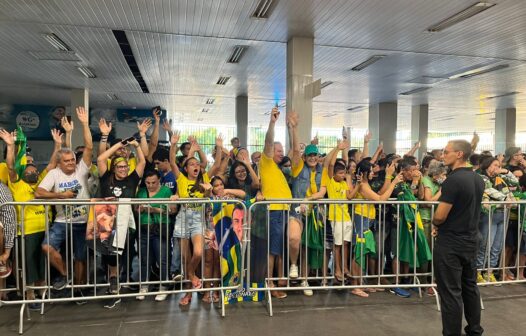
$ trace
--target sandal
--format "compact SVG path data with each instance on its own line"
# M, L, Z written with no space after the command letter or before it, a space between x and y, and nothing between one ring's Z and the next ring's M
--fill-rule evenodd
M208 303L208 304L212 303L212 299L209 292L208 292L204 294L202 300L204 303Z
M432 287L428 287L430 288L427 288L426 292L427 296L433 297L437 295L436 294Z
M215 292L212 295L212 302L217 303L220 301L220 297L219 293Z
M366 292L375 293L377 291L376 288L372 288L373 287L369 288L365 288L364 291Z
M201 289L202 287L202 283L201 279L200 279L196 276L194 276L191 281L193 289Z
M351 292L352 294L360 297L365 298L369 297L369 294L360 289L357 288L357 289L352 290Z
M191 293L190 295L186 295L179 301L179 305L184 306L186 306L190 304L192 299Z
M275 290L276 291L271 291L271 296L278 299L283 299L287 297L287 296L286 292Z

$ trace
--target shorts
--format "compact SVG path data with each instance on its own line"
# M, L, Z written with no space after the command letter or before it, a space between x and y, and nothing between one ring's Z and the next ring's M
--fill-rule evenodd
M370 229L371 226L374 226L375 220L376 219L371 219L360 215L355 213L353 217L353 229L352 244L355 245L356 243L356 239L357 237L362 238L364 237L364 232Z
M285 235L285 231L286 225L288 218L288 210L269 210L269 226L268 230L269 234L269 253L272 255L279 256L283 255L283 251Z
M521 255L526 255L526 231L520 232L518 226L518 220L510 220L509 222L507 231L506 236L506 246L509 247L513 248L515 250L517 247L517 243L519 234L521 234L520 246L520 250L519 250Z
M59 252L62 246L65 241L68 248L70 242L70 238L69 234L72 234L73 245L72 249L74 257L76 261L86 261L87 256L86 247L86 223L77 223L69 224L57 222L54 222L49 229L49 236L46 235L41 245L49 245ZM67 225L69 225L72 229L67 234Z
M27 234L24 237L25 266L26 272L26 284L30 285L39 280L45 280L46 269L45 264L44 254L41 247L42 241L44 240L45 232L35 232L37 233ZM18 235L19 243L19 260L21 260L22 243L21 241L22 237Z
M203 235L203 218L201 209L196 210L188 208L181 209L176 217L175 224L173 232L173 237L177 238L188 239L197 235Z
M334 240L334 244L339 246L343 245L343 241L347 242L351 242L353 235L353 226L351 221L330 221L332 231Z

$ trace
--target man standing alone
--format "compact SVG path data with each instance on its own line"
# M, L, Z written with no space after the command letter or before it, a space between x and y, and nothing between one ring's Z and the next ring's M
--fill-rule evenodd
M442 186L442 193L434 216L433 223L438 229L433 258L437 287L441 300L441 309L443 329L443 335L461 335L462 313L463 307L467 324L465 331L467 335L482 335L483 329L480 324L481 316L480 294L476 282L477 275L476 260L479 242L478 233L478 225L484 186L482 178L467 165L467 161L471 154L471 146L469 142L462 140L451 140L443 151L443 162L451 168L451 172Z

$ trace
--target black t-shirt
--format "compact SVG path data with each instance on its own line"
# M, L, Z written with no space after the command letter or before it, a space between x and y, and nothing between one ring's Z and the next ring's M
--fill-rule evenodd
M112 174L109 170L100 178L100 185L101 197L134 198L136 194L138 185L140 181L140 177L138 175L136 171L134 171L128 176L122 180L117 180L114 176L113 179L110 178Z
M438 238L445 237L460 240L477 241L478 237L478 225L481 209L482 196L484 191L484 184L483 179L470 168L466 167L462 167L452 171L442 185L441 190L441 196L438 202L444 202L453 205L444 223L438 226Z
M522 167L518 166L510 165L509 164L505 166L505 170L506 169L513 173L513 172L517 171L521 171L524 172L524 169Z

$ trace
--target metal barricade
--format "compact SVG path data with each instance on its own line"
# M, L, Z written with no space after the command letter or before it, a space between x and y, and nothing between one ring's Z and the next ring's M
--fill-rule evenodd
M237 290L243 286L242 272L245 262L243 252L247 248L243 244L247 239L243 237L247 230L247 210L244 202L232 199L182 199L176 200L150 198L109 201L103 200L75 200L16 202L5 203L0 206L20 206L19 231L14 272L17 283L16 290L21 298L0 303L7 305L20 305L19 334L23 333L24 311L30 319L28 304L41 304L40 313L44 315L46 303L65 302L76 302L80 304L94 300L110 300L109 305L115 305L123 298L156 296L161 299L168 294L181 294L190 295L195 292L209 292L211 302L219 302L221 309L221 316L225 316L225 291ZM24 208L36 205L45 205L45 242L38 243L53 246L49 239L51 230L63 234L63 249L54 251L48 248L42 255L45 259L45 273L43 283L28 283L26 278L28 274L26 246L32 235L26 235L25 228ZM63 206L66 214L67 223L49 223L50 206ZM53 290L52 276L65 274L64 290ZM88 215L88 224L73 223L72 218L75 211ZM237 208L243 213L234 224L231 217ZM188 250L190 238L197 247L195 256ZM211 263L218 271L212 274L207 270ZM213 210L217 219L212 224L210 214ZM171 271L176 273L175 281L167 276ZM154 286L159 289L153 291L140 289ZM134 216L140 206L144 215ZM135 288L133 292L120 290L124 287ZM184 278L185 271L197 278ZM237 253L232 257L223 254L223 250L229 253ZM176 214L170 211L170 206L178 208ZM158 270L157 279L149 277ZM36 291L41 292L41 298L34 295ZM84 249L78 247L84 239ZM86 258L79 257L86 252ZM177 255L182 256L178 262ZM189 270L190 265L195 269ZM135 223L135 230L131 229Z

